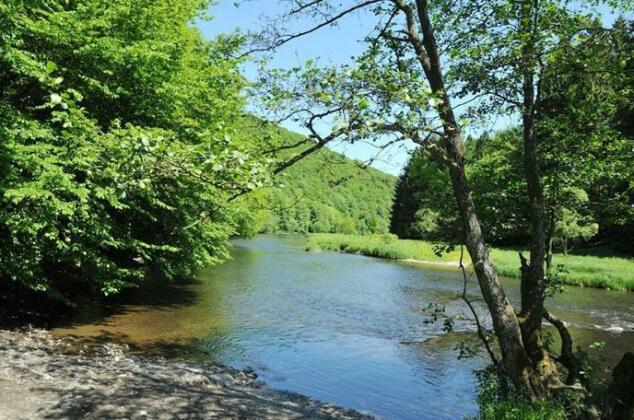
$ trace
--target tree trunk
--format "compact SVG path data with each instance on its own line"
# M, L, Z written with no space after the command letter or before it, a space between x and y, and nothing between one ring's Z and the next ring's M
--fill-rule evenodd
M610 387L610 395L612 402L610 417L619 420L630 420L634 418L634 353L628 352L623 357L613 371L613 381Z
M536 394L546 394L544 387L559 380L556 366L543 343L541 327L544 314L544 305L546 286L544 265L546 257L545 203L538 161L537 137L535 135L535 122L536 88L534 70L538 62L535 50L537 0L523 0L519 31L525 41L522 48L523 94L522 120L523 128L524 164L531 225L530 261L522 260L521 304L520 323L525 349L536 371L536 375L530 380Z
M549 395L551 389L560 388L561 384L556 366L543 341L541 328L544 315L546 238L545 219L545 201L539 172L537 142L535 134L535 106L536 102L534 69L537 62L536 58L534 37L537 30L537 0L523 0L520 30L526 40L522 49L523 59L523 135L525 172L531 219L530 262L522 256L521 311L517 316L498 279L490 259L465 173L460 129L444 85L439 53L429 15L428 2L424 0L416 0L417 17L423 34L421 47L413 37L416 31L411 16L407 16L409 36L433 93L441 100L436 108L443 125L443 139L447 157L447 165L459 211L459 217L463 229L464 241L472 261L482 294L491 314L495 333L501 348L503 368L518 391L532 397Z
M439 54L429 15L427 0L416 0L416 7L419 23L423 33L422 46L413 44L433 93L442 100L437 108L443 127L443 142L447 156L447 164L456 201L458 206L465 244L471 258L481 291L491 315L494 329L501 349L503 369L519 391L533 397L534 393L530 378L534 375L524 347L520 326L516 314L501 285L492 264L482 232L465 172L460 128L456 120L452 106L444 85ZM411 15L407 15L410 34L415 33Z
M530 363L524 348L520 326L513 307L507 297L499 281L489 255L489 251L485 243L465 173L459 131L456 129L453 136L445 138L445 144L449 161L449 170L455 197L458 207L464 242L471 258L480 288L492 318L494 330L499 343L502 354L502 364L505 371L517 389L521 392L534 395L529 379L532 374Z
M546 255L545 259L546 269L546 275L550 278L552 271L552 258L554 237L556 221L555 214L556 216L556 211L551 208L549 216L547 233L546 236Z

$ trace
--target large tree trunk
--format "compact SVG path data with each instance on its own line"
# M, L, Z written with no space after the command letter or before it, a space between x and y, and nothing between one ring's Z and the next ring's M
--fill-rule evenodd
M497 274L492 264L477 215L475 206L468 183L465 171L460 128L457 123L450 99L445 89L439 54L429 15L427 0L416 0L417 15L423 35L422 45L414 45L433 93L442 100L437 109L442 122L444 135L443 140L447 157L446 163L452 182L454 194L458 207L464 242L471 258L481 291L492 317L494 330L499 342L502 355L502 364L503 368L518 390L531 396L535 394L531 378L535 375L530 360L525 350L520 325L513 307L507 297L498 279ZM412 16L408 16L408 25L411 33L415 32Z
M546 287L545 272L547 234L545 221L546 217L544 195L539 172L537 141L535 134L535 119L536 89L534 72L537 62L535 47L535 37L537 29L537 0L523 0L519 31L525 40L522 50L523 92L523 103L522 114L525 176L529 203L531 230L530 259L528 263L522 258L521 304L520 323L525 349L538 375L531 380L534 390L539 394L544 393L543 386L559 380L557 369L542 340L542 320L544 316L544 304Z
M532 395L533 391L530 382L532 371L529 359L525 351L519 323L513 307L507 297L499 281L489 255L489 251L485 243L465 173L459 132L457 129L454 135L445 139L445 144L449 161L449 170L455 197L458 205L460 219L463 232L463 239L472 261L481 291L492 317L494 330L498 340L502 354L502 366L518 390Z
M549 278L552 273L552 262L553 246L555 230L556 220L556 210L550 209L548 217L548 228L546 234L546 255L545 259L546 267L546 274Z

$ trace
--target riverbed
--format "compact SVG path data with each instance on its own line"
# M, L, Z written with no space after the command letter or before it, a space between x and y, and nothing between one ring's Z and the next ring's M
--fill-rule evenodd
M58 336L73 335L87 341L112 341L131 344L138 352L226 364L239 369L252 368L264 382L275 388L296 392L341 406L353 408L385 418L411 419L432 418L455 418L477 413L475 371L486 364L485 354L459 360L456 345L464 340L473 341L472 324L460 314L465 308L457 297L463 283L458 272L444 267L427 267L412 263L381 260L363 256L325 252L305 253L303 236L263 236L250 240L235 240L231 261L199 272L197 281L179 285L150 285L108 305L88 308L65 327L53 331ZM596 341L606 342L606 350L596 355L604 360L601 369L606 370L626 351L634 349L634 293L568 287L566 292L549 300L548 307L552 312L571 323L576 342L585 347ZM459 333L445 334L441 325L427 323L426 307L433 302L445 305L449 313L457 316L456 327ZM512 300L517 298L517 281L509 279L504 284ZM471 288L475 299L477 291L474 283Z

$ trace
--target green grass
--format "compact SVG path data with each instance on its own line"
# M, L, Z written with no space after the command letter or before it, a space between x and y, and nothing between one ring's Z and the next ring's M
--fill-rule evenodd
M568 418L563 402L555 399L547 400L542 399L532 402L526 400L517 395L504 395L499 381L492 372L481 371L476 374L480 380L478 400L480 411L478 416L471 419L476 420L563 420Z
M455 250L438 258L434 253L434 243L415 240L401 240L392 235L378 235L366 236L335 234L311 234L307 243L307 250L328 250L355 253L390 259L412 259L430 262L446 262L459 261L459 251ZM559 272L559 276L564 284L592 287L634 291L634 259L613 257L554 254L553 259L553 266L563 265L565 271ZM519 277L519 262L517 250L501 249L494 248L491 255L496 269L500 275L511 277Z
M375 235L367 236L340 234L310 234L307 244L307 250L323 250L340 251L350 253L355 253L389 259L412 259L439 262L447 262L454 261L459 259L459 252L455 251L438 257L434 254L434 244L429 242L413 240L404 240L398 239L393 235Z

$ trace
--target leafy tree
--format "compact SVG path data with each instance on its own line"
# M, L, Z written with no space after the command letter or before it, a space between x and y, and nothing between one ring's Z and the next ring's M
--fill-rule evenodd
M412 155L397 183L391 218L390 232L394 233L403 238L410 238L435 239L451 241L456 239L456 233L459 229L455 216L456 212L448 177L446 170L433 159L425 153L424 149L416 148Z
M318 68L310 61L304 69L292 69L288 72L272 72L262 80L270 84L268 105L292 111L286 114L307 125L316 148L343 136L352 142L381 138L396 141L407 139L424 147L447 168L457 206L463 241L469 253L480 288L491 315L502 358L492 358L520 393L533 397L551 395L563 387L556 364L542 338L542 318L551 321L564 336L566 328L543 307L548 283L545 274L547 223L544 181L540 166L540 142L537 133L538 110L542 102L541 89L551 67L557 75L557 47L560 40L583 40L596 12L574 8L564 1L445 1L367 0L344 6L325 1L293 1L290 10L271 31L272 39L259 49L273 48L335 22L360 9L369 8L377 18L376 30L367 37L368 51L355 59L355 65L336 68ZM517 313L507 298L492 266L465 166L461 123L452 100L461 94L481 99L481 106L464 115L478 117L506 111L522 118L522 163L529 218L530 259L522 257L521 308ZM568 385L576 382L579 371L569 345L564 347L560 360L568 371ZM284 29L298 14L320 19L314 26L294 34ZM441 60L441 50L451 58L447 72ZM324 122L331 122L332 130L323 130Z
M225 254L228 237L235 231L234 212L225 205L228 197L235 191L254 188L267 179L265 165L251 160L245 142L238 141L237 128L226 122L242 112L241 91L243 84L236 62L227 56L238 44L229 39L206 41L190 24L208 5L202 1L173 2L158 0L131 3L123 0L74 2L60 1L13 1L0 3L1 46L0 51L0 168L0 280L44 293L70 302L77 292L92 291L108 295L140 280L149 265L170 277L189 276L196 268L219 261Z
M555 227L555 240L560 243L564 255L567 255L572 248L572 243L578 239L589 239L598 233L598 224L594 222L586 216L585 218L572 210L565 208L560 209L561 214Z
M491 242L501 244L524 245L528 236L526 206L523 190L521 155L517 130L508 130L475 138L470 138L465 141L465 156L466 168L482 223L483 230ZM415 154L405 170L403 177L409 181L401 184L402 192L396 195L394 206L393 225L399 221L404 211L409 217L403 223L411 237L433 239L456 242L459 236L456 235L460 228L456 221L456 210L451 199L451 191L448 175L431 156L427 156L422 150ZM416 214L438 214L437 219L438 223L433 234L422 235L416 228ZM408 204L410 208L403 208L401 199ZM393 230L395 234L403 235L401 231Z

